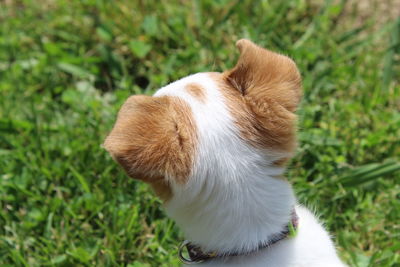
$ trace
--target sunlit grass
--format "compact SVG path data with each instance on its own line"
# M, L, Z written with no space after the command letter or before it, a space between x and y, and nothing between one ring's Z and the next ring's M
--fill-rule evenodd
M312 5L305 1L226 1L124 1L45 1L41 4L28 0L0 2L0 266L147 266L177 266L176 248L182 237L172 222L165 217L160 203L145 185L127 178L100 146L106 134L110 130L119 106L130 94L139 93L149 94L166 83L195 72L204 71L223 71L233 66L238 55L234 42L243 37L249 38L265 47L289 55L297 62L304 79L304 98L299 114L300 146L287 174L302 202L315 209L334 237L342 257L352 266L399 266L400 230L399 140L400 132L399 44L400 20L393 20L376 27L373 17L360 27L353 27L351 19L342 16L343 7L339 4Z

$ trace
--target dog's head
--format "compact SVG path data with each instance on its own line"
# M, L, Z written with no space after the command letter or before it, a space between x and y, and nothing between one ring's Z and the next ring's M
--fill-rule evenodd
M167 201L191 184L198 184L199 192L205 183L215 184L219 178L228 184L230 179L235 179L235 173L250 170L258 165L268 166L272 169L281 167L289 157L295 146L295 111L301 99L301 78L295 63L289 58L262 48L245 39L236 42L241 54L234 69L220 73L200 73L183 78L158 90L154 96L134 95L123 104L114 127L106 139L104 145L111 155L125 170L129 176L150 183L157 194Z

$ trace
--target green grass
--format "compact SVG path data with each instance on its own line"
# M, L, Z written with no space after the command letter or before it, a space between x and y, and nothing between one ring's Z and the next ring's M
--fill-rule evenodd
M301 202L313 207L334 237L342 258L352 266L399 266L400 234L400 149L398 144L400 133L400 66L400 19L377 24L378 12L356 27L357 14L345 15L342 5L327 2L316 5L304 0L282 1L231 1L144 1L68 0L42 1L0 1L0 266L178 266L176 250L182 236L171 220L166 219L159 201L144 184L128 179L100 146L106 134L110 130L119 106L129 95L139 93L150 94L162 85L189 74L201 71L223 71L233 66L238 55L233 43L244 36L270 49L290 55L298 64L304 79L304 99L299 113L300 147L287 172Z

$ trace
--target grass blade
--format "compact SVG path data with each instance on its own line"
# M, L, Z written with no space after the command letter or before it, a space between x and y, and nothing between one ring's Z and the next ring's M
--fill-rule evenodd
M400 170L400 162L390 161L381 164L375 163L366 165L358 167L352 170L351 170L349 174L339 178L339 182L345 187L351 187L360 185L378 178L389 175L393 174Z
M76 179L77 179L81 186L84 192L89 193L91 193L90 189L86 180L75 168L70 165L69 164L69 168Z

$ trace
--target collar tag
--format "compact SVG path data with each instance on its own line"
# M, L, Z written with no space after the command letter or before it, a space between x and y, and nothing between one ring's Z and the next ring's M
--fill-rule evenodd
M292 238L296 236L297 234L297 227L294 226L292 222L289 222L288 225L288 231L289 229L288 237Z

